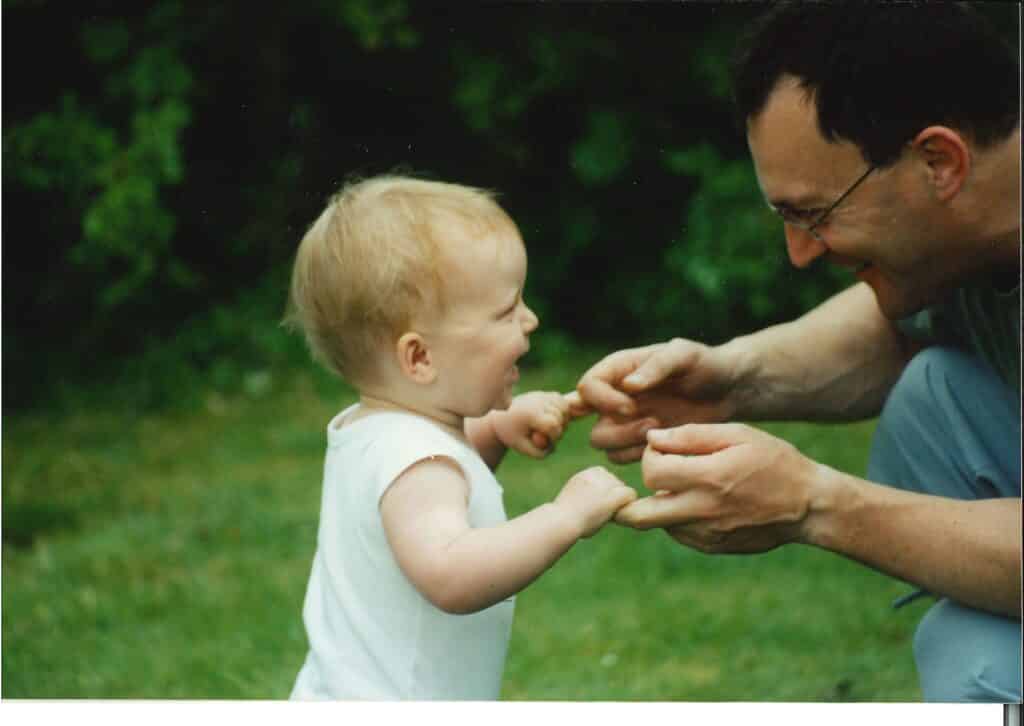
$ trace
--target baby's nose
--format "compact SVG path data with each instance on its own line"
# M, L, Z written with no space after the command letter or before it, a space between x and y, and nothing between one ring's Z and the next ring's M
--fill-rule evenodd
M527 306L524 305L523 328L524 332L528 334L534 331L539 325L539 320L535 313Z

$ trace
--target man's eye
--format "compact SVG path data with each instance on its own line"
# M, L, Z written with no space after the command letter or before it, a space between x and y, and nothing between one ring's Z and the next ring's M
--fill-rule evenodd
M784 220L789 223L801 225L811 224L819 218L823 211L823 208L802 209L781 206L775 209Z
M805 223L811 223L818 219L824 210L821 208L812 208L814 209L798 210L794 210L793 213L798 220Z

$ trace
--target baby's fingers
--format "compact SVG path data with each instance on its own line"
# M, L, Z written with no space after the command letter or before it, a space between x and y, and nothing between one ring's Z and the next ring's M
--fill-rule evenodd
M531 423L531 441L540 448L548 448L561 438L564 432L564 423L560 411L552 408L537 416Z
M630 504L638 498L635 490L625 484L619 483L594 494L595 513L601 518L599 528L614 519L617 512Z
M550 440L543 434L534 430L527 436L519 437L516 441L512 442L511 447L517 451L532 458L539 459L546 457L550 450Z
M568 405L568 413L570 420L586 416L595 411L584 402L578 391L574 391L564 394L563 399Z
M567 421L563 415L563 412L557 409L550 409L538 418L535 428L546 434L550 439L555 440L560 439L564 432Z
M632 488L624 484L620 484L612 489L608 494L608 501L613 513L636 500L638 496L636 491Z

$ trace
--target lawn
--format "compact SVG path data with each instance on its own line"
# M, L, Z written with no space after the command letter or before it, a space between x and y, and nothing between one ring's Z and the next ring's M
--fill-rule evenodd
M316 372L268 377L262 373L240 394L205 393L203 406L160 413L86 410L63 416L41 413L5 416L3 423L2 680L3 698L60 698L285 699L306 651L300 611L315 541L325 424L332 414L352 400L352 391ZM503 699L577 701L918 701L920 697L910 649L914 624L929 604L921 601L895 612L889 602L910 589L907 585L813 548L793 546L755 557L708 556L681 548L660 531L639 533L612 525L574 547L553 569L520 595L503 688ZM544 464L511 453L499 470L510 517L551 498L572 472L605 460L587 445L589 423L576 425ZM872 423L845 426L767 425L815 458L854 473L863 473ZM522 387L568 390L591 360L528 371ZM638 466L612 468L630 483L640 486Z

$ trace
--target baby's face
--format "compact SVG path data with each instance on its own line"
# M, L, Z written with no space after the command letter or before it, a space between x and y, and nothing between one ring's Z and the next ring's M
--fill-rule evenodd
M495 408L508 408L519 373L516 363L529 349L528 335L538 326L538 319L522 300L527 268L527 260L525 248L517 232L512 228L482 237L454 236L446 267L445 280L448 308L427 338L438 367L442 408L463 417L480 416Z

